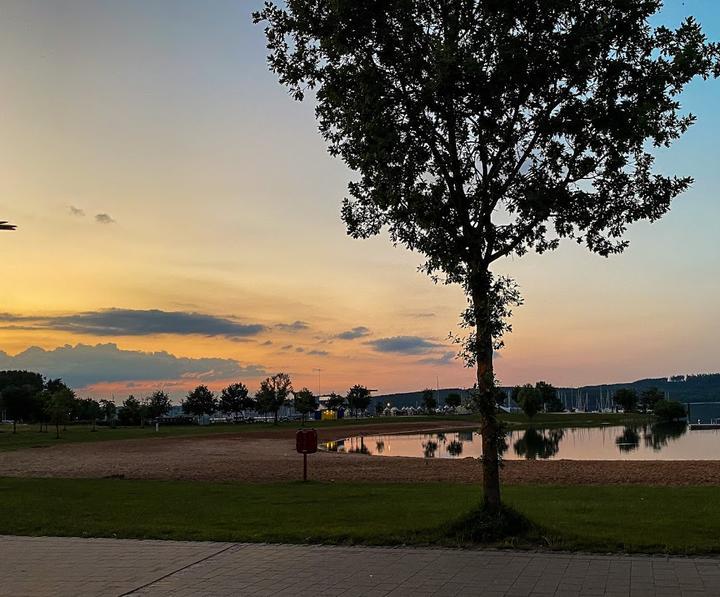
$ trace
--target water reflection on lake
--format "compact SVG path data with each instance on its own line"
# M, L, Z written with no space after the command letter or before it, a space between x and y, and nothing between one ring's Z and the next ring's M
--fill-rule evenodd
M632 427L613 426L590 428L550 429L529 429L507 433L502 457L509 460L530 459L612 460L720 460L720 430L688 431L686 424L660 424ZM384 456L403 456L433 458L451 458L480 457L482 452L479 432L466 430L455 432L415 434L395 434L354 437L325 445L328 450Z

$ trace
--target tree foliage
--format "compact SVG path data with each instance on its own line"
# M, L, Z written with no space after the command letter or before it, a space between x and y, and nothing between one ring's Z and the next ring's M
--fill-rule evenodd
M643 413L655 408L656 404L665 398L665 394L656 387L652 387L642 391L639 397L639 403Z
M26 371L1 371L0 376L0 407L4 410L7 417L13 421L13 433L16 433L16 424L18 420L22 421L37 418L41 407L39 401L39 393L44 389L44 381L41 375Z
M119 423L122 425L127 426L140 425L141 421L141 403L134 395L130 395L122 404L117 414Z
M255 400L249 394L248 388L242 383L237 382L229 385L221 390L219 399L218 408L222 413L228 415L232 414L235 419L246 410L251 409L255 407Z
M292 386L290 377L284 373L279 373L275 375L267 378L261 382L260 388L256 394L257 407L260 412L267 413L272 413L274 416L274 424L278 423L278 413L280 408L286 404L292 391Z
M535 385L536 390L538 390L543 408L546 412L562 412L564 408L562 401L559 399L557 390L553 385L543 381L538 381Z
M613 401L626 413L632 412L636 409L638 402L638 394L636 390L627 388L619 388L613 396Z
M117 407L115 403L110 400L104 399L99 401L101 409L101 413L105 420L112 423L117 417Z
M655 221L668 211L671 201L691 185L691 178L656 172L652 148L670 146L696 119L683 111L677 97L693 78L720 75L718 45L708 42L698 23L689 17L676 29L652 26L650 20L661 7L661 0L421 0L287 0L283 3L267 2L253 20L265 23L270 67L296 100L313 91L320 131L333 155L341 158L354 173L341 213L351 236L364 239L386 229L392 241L424 255L423 269L435 279L463 286L469 303L460 320L467 331L460 354L477 369L477 406L482 418L484 500L489 508L500 511L498 428L493 354L510 328L507 319L521 298L513 281L492 271L492 264L505 257L555 249L565 237L604 257L625 250L627 226L639 220Z
M429 413L433 413L437 407L437 400L435 396L435 391L429 388L425 388L422 393L422 402L424 410Z
M346 400L351 413L357 416L358 414L366 411L370 404L372 397L370 390L366 387L361 385L354 385L349 390L346 396Z
M295 410L301 414L303 425L308 414L316 411L318 407L318 401L314 394L307 388L305 387L294 393L293 404Z
M685 405L677 401L661 399L655 403L653 413L661 422L669 422L681 420L686 417L687 413Z
M155 419L168 413L172 405L168 394L162 390L157 390L145 399L146 413L148 418Z
M449 407L454 409L460 406L462 400L460 394L453 392L448 394L445 400L445 404Z
M217 409L217 400L215 394L205 385L200 385L188 393L182 405L183 412L192 415L200 417L214 413Z
M518 404L523 411L529 418L533 418L542 408L542 397L541 392L530 384L527 384L518 390L517 400Z
M47 416L56 429L56 438L60 438L60 425L65 425L69 419L75 397L74 392L69 388L63 384L54 385L52 390L46 390L46 399L44 404Z
M333 411L337 411L341 408L346 404L346 398L343 396L334 392L331 392L326 401L326 408Z

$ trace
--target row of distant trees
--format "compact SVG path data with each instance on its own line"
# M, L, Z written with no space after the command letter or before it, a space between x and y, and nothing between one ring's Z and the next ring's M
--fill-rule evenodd
M679 402L665 399L664 393L654 386L640 392L631 388L621 388L615 391L613 398L614 404L625 413L640 412L644 413L651 412L657 417L664 420L676 420L685 416L685 406ZM543 381L539 381L535 385L529 384L513 387L511 394L512 398L529 418L533 417L539 412L562 412L564 407L555 387Z
M557 390L553 385L543 381L538 381L535 385L529 384L514 387L511 392L511 398L523 411L527 416L531 418L541 411L548 412L560 412L564 411L564 406L558 395Z
M246 411L252 411L267 415L272 415L276 424L280 409L285 406L292 406L302 417L303 423L309 414L317 410L319 403L318 397L306 387L294 392L290 376L285 373L278 373L262 381L257 392L252 396L244 383L234 383L222 389L218 395L204 385L200 385L188 393L182 404L183 412L196 416L210 415L219 412L237 419L243 416ZM371 391L363 385L353 385L345 395L333 393L328 397L327 408L335 411L346 406L353 415L366 411L371 401Z
M57 437L59 437L61 427L65 427L68 422L77 421L92 422L94 427L97 419L101 417L106 405L116 406L108 401L97 401L89 398L81 399L60 379L46 379L40 374L34 372L14 371L0 371L0 409L8 419L13 420L13 433L16 433L18 421L38 423L40 432L47 432L49 423L55 427Z
M631 388L622 388L617 390L613 397L614 402L626 413L636 412L639 411L645 413L651 410L658 419L669 421L681 419L686 416L686 407L680 402L673 400L666 399L664 393L657 388L653 387L640 392Z

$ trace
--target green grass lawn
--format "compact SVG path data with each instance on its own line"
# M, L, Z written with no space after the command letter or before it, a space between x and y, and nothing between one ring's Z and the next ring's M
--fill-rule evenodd
M438 484L350 484L290 483L259 485L255 484L122 480L28 479L0 479L0 534L84 536L240 541L356 543L365 544L456 544L447 533L449 526L479 503L481 492L477 486ZM719 553L720 549L720 487L661 488L625 487L542 487L512 486L504 488L507 502L526 515L539 529L507 543L519 547L543 545L555 549L580 549L598 551L632 551L683 553Z
M56 439L55 429L50 426L47 433L40 433L38 425L17 425L17 433L12 434L12 424L0 425L0 451L34 447L45 447L65 443L86 442L148 438L159 438L210 435L220 433L249 433L279 428L299 428L299 422L285 422L275 427L267 423L245 424L219 424L204 426L161 426L157 433L153 426L139 427L120 427L113 429L99 425L93 433L91 426L81 425L69 425L66 430L60 432L60 439ZM648 417L641 415L573 413L563 414L537 414L532 420L521 414L504 415L500 417L513 429L523 429L531 426L540 427L585 427L642 423L648 421ZM455 422L478 422L478 416L457 416L384 417L378 417L363 419L348 418L334 421L313 421L307 424L316 428L333 427L352 427L359 424L387 424L407 422L426 422L430 424L451 424Z
M640 425L654 420L652 416L638 413L625 414L621 413L539 413L531 419L521 413L503 414L499 417L510 429L524 429L529 427L548 428L591 427L621 425Z

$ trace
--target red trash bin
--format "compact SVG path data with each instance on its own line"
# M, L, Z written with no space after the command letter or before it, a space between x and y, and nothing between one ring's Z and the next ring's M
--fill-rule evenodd
M313 429L299 429L296 435L296 452L303 454L303 481L307 481L307 454L311 454L317 452L318 444L318 438L317 431Z

